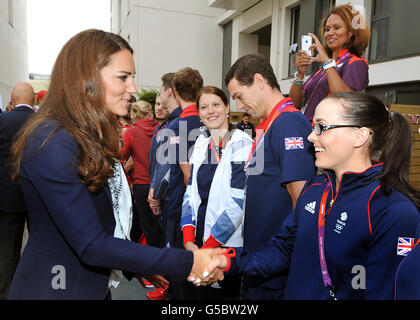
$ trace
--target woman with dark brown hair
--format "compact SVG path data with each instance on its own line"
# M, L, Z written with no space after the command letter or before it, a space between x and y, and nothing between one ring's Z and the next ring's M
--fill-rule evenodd
M419 298L418 263L418 250L412 253L416 228L419 223L420 192L411 186L408 177L412 146L412 134L410 125L402 115L396 112L390 112L378 98L361 93L346 92L333 94L322 101L315 112L313 130L308 139L315 147L316 166L325 170L324 174L315 176L307 182L300 195L294 211L290 213L278 233L263 245L256 249L240 248L230 249L226 255L232 258L229 271L259 277L267 277L288 271L288 280L284 299L303 300L388 300L394 297L397 269L398 298L409 299ZM214 267L226 268L229 260L222 255L216 257L208 272ZM206 284L204 279L200 285Z
M136 92L134 81L135 71L133 51L127 42L118 35L98 30L87 30L76 35L65 44L58 57L53 70L49 92L42 108L23 129L13 148L14 162L16 166L15 177L19 178L28 210L30 231L29 238L10 288L8 299L101 299L110 298L109 287L118 285L122 270L135 274L151 274L188 275L191 271L198 272L202 254L173 249L160 249L144 246L130 241L130 233L132 214L130 190L120 163L120 137L118 117L126 115L131 96ZM158 286L166 285L166 280L158 276L150 278Z
M368 62L362 57L370 41L370 33L361 14L350 5L342 5L334 8L322 21L320 31L322 42L313 34L309 33L314 42L310 48L313 55L309 55L305 50L300 50L296 59L297 71L290 90L290 95L296 107L301 108L307 118L312 121L317 105L328 95L339 92L362 91L369 84L368 71ZM318 62L321 66L304 82L305 73L312 62ZM313 56L316 49L317 55Z

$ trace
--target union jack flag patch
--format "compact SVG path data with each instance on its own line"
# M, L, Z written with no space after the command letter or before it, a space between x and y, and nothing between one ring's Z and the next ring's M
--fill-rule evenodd
M284 139L285 143L285 150L289 150L304 149L303 137L290 137Z
M176 137L170 137L170 144L180 144L180 137L178 136L174 136Z
M397 251L397 255L406 256L408 255L411 250L412 252L412 250L414 246L414 240L413 238L403 237L399 237L398 240Z

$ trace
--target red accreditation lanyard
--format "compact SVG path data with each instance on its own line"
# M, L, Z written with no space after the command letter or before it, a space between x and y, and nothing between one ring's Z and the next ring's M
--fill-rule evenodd
M323 192L322 196L319 210L318 223L318 239L319 249L320 263L323 281L325 286L329 291L330 296L334 299L336 299L331 279L329 275L327 265L326 266L325 250L324 246L325 242L325 228L326 206L327 199L330 189L331 183L328 181Z
M256 129L256 137L253 143L252 148L249 155L246 167L248 167L257 149L259 148L263 141L265 136L269 130L276 118L280 116L282 112L284 112L286 108L294 106L293 102L291 98L285 98L278 103L273 109L268 118L261 123Z
M213 146L214 146L213 140L211 137L211 143L210 141L209 149L210 149L214 152L214 156L217 161L218 165L219 164L221 160L220 156L218 152ZM219 143L219 148L221 147Z

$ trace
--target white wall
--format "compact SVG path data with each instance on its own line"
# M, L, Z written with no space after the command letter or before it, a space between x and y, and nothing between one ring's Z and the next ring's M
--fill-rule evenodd
M385 85L389 84L407 82L416 81L420 81L420 56L398 59L386 62L371 64L369 68L369 86Z
M20 81L28 81L27 44L27 23L26 0L15 0L11 1L5 0L0 0L0 46L1 50L0 63L0 93L2 100L2 106L5 107L9 99L12 88L14 84ZM12 3L13 7L10 11L14 13L11 19L13 26L9 23L9 3Z
M205 85L212 85L221 86L222 80L222 74L223 32L222 27L218 25L217 18L227 10L209 8L207 0L122 0L122 7L129 6L129 15L124 17L120 34L129 41L135 52L134 57L137 71L136 82L137 88L159 88L161 83L161 77L164 73L176 71L187 66L199 70L204 80ZM113 8L117 7L118 0L113 0ZM113 25L118 24L113 21Z
M232 50L232 64L240 57L246 54L259 53L258 42L258 36L251 33L271 23L272 23L272 18L273 0L264 0L233 19Z

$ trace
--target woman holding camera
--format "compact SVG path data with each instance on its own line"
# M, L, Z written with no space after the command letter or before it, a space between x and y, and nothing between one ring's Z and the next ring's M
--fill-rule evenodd
M313 57L308 55L306 51L300 50L296 59L297 72L290 90L290 95L296 107L301 108L307 118L312 121L315 110L320 101L330 94L338 92L361 91L368 86L368 62L362 57L369 43L370 37L370 31L364 26L364 22L359 12L349 5L343 5L333 8L329 15L322 20L321 27L322 43L314 34L309 33L314 42L310 48L313 54L317 50L317 55ZM316 71L304 82L305 73L312 62L317 62L322 66Z

